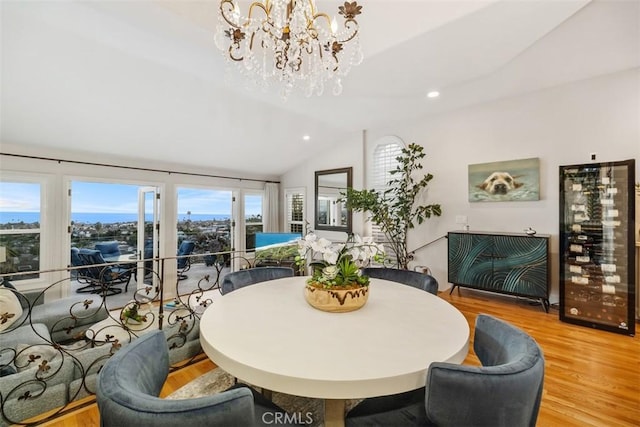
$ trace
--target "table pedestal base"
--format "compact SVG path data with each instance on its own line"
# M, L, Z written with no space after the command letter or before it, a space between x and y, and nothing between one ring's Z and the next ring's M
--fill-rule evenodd
M324 427L344 427L345 423L345 399L325 399L324 404Z

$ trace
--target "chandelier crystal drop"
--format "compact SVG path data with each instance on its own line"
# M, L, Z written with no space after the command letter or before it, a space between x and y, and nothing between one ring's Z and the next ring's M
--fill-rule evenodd
M360 64L363 58L359 41L359 26L355 18L360 14L362 7L355 2L346 2L337 9L343 23L339 26L336 19L316 10L315 0L264 0L251 3L246 16L241 14L238 0L221 0L218 17L219 23L215 37L216 46L223 52L229 64L236 64L242 74L260 86L268 86L274 81L282 85L282 95L285 100L293 89L300 89L307 96L322 95L326 84L333 84L332 94L339 95L342 91L341 78L348 74L352 66Z

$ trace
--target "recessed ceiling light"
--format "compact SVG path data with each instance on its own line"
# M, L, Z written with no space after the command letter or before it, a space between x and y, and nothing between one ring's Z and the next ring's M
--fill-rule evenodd
M440 96L440 92L438 91L431 91L427 93L427 97L430 98L436 98Z
M310 136L309 135L305 135L302 137L304 141L308 141L310 140Z

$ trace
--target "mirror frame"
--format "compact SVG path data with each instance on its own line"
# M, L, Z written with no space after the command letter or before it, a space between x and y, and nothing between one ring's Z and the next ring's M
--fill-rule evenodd
M345 168L342 168L318 171L315 172L315 205L314 226L315 230L337 231L351 233L352 231L352 210L347 210L347 222L346 226L335 226L320 224L318 221L320 204L319 203L319 177L326 175L330 175L346 173L346 188L352 188L352 167Z

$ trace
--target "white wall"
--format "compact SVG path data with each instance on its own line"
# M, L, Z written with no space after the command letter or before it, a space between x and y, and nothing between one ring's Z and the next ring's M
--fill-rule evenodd
M347 167L353 167L353 188L362 188L364 182L363 135L360 131L352 135L347 141L342 141L331 148L325 155L314 157L304 162L288 172L280 178L282 194L288 188L305 188L306 198L305 217L309 224L310 229L314 230L315 208L314 198L315 184L315 171ZM344 241L347 237L345 233L328 231L318 231L317 234L333 240ZM353 219L353 229L361 234L363 223L361 215L355 215ZM282 207L279 212L287 212Z
M558 301L558 166L590 162L591 152L597 153L597 162L636 158L636 181L640 180L640 69L634 69L512 98L369 130L365 137L367 147L384 135L397 135L407 143L414 142L425 146L424 170L434 174L425 203L441 203L443 210L443 217L431 219L410 233L409 247L413 248L445 235L449 230L462 229L454 220L457 215L467 215L471 230L521 232L528 227L552 236L552 281L551 302ZM467 168L470 164L518 159L538 157L540 161L541 200L528 202L468 203ZM311 184L307 195L309 219L313 219L313 170L321 166L327 168L355 165L360 172L363 155L355 141L345 141L337 147L340 156L326 156L287 173L281 179L283 187L302 179ZM448 287L447 280L446 238L417 252L414 265L429 265L443 290ZM354 230L362 234L365 229L361 220L356 220ZM354 188L363 188L355 181ZM446 98L446 87L441 94Z

